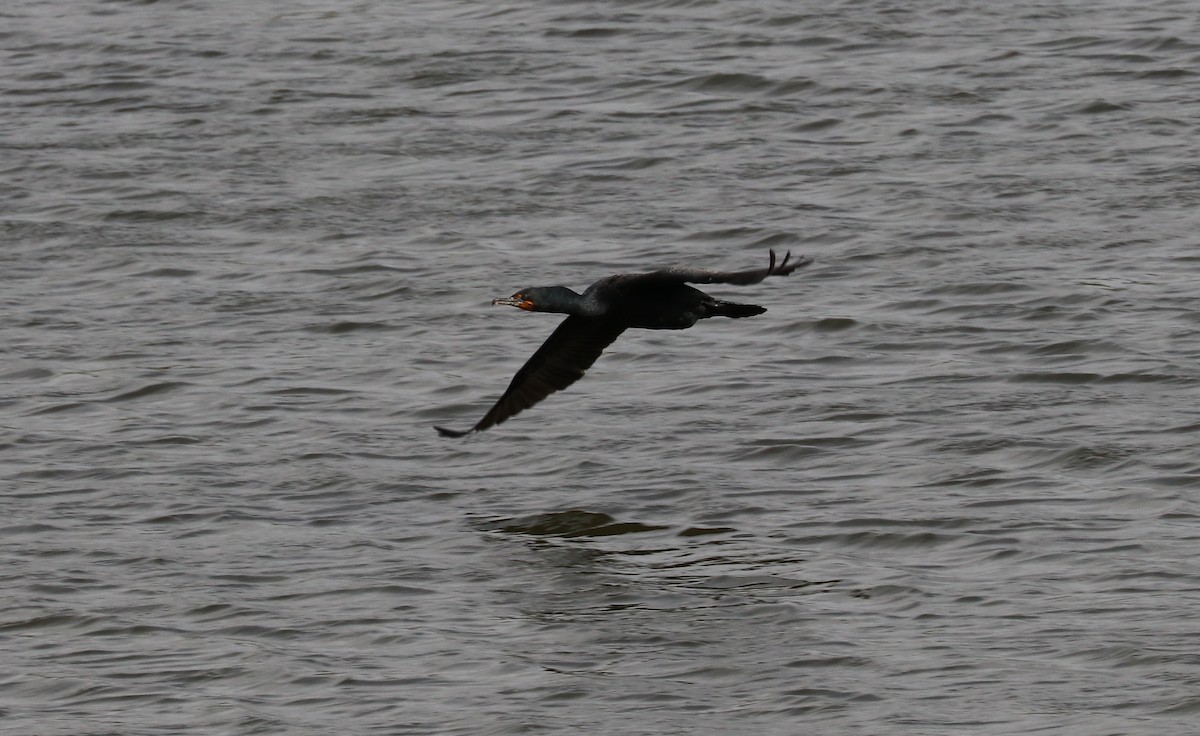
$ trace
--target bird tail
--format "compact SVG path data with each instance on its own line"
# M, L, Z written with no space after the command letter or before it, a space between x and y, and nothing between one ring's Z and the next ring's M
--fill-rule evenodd
M742 304L718 300L714 300L709 309L709 316L721 316L733 318L741 318L753 316L764 313L767 309L758 305Z

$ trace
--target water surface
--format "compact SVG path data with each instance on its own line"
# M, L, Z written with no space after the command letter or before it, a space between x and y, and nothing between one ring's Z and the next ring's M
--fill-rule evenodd
M0 365L0 530L7 595L0 609L0 726L10 733L701 734L1164 734L1190 731L1200 710L1197 411L1200 348L1196 19L1188 3L689 2L505 3L89 3L70 7L19 0L3 10ZM578 385L488 433L457 442L436 437L432 424L473 424L558 319L487 306L490 299L533 284L585 285L606 274L678 264L741 269L765 263L768 248L814 256L811 269L745 289L713 286L714 295L768 306L755 320L712 321L685 332L627 332Z

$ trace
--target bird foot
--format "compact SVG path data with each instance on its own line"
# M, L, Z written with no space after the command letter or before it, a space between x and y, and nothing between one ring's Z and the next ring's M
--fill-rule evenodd
M788 275L797 269L802 268L813 263L812 258L804 256L798 257L796 261L792 262L791 257L790 250L786 252L781 262L776 266L776 255L773 249L769 250L770 262L767 271L767 275Z

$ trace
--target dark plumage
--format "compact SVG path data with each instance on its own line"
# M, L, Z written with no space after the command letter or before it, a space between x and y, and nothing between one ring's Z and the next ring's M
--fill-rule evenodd
M693 283L755 284L772 275L785 276L811 263L811 259L803 257L791 262L789 252L777 265L775 252L770 250L770 264L765 268L726 272L675 267L647 273L613 275L595 282L581 295L563 286L527 288L507 298L494 299L492 303L515 306L525 310L570 314L517 373L500 399L475 426L465 432L435 427L442 436L459 437L497 425L577 381L602 353L626 328L687 329L701 319L717 316L741 318L765 313L765 307L721 301L687 285Z

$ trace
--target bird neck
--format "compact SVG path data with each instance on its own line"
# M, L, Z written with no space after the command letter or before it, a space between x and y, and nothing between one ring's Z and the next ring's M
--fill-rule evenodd
M537 305L536 311L550 312L585 316L590 313L587 301L584 297L568 288L563 286L555 286L553 287L545 287L539 299L534 299Z

